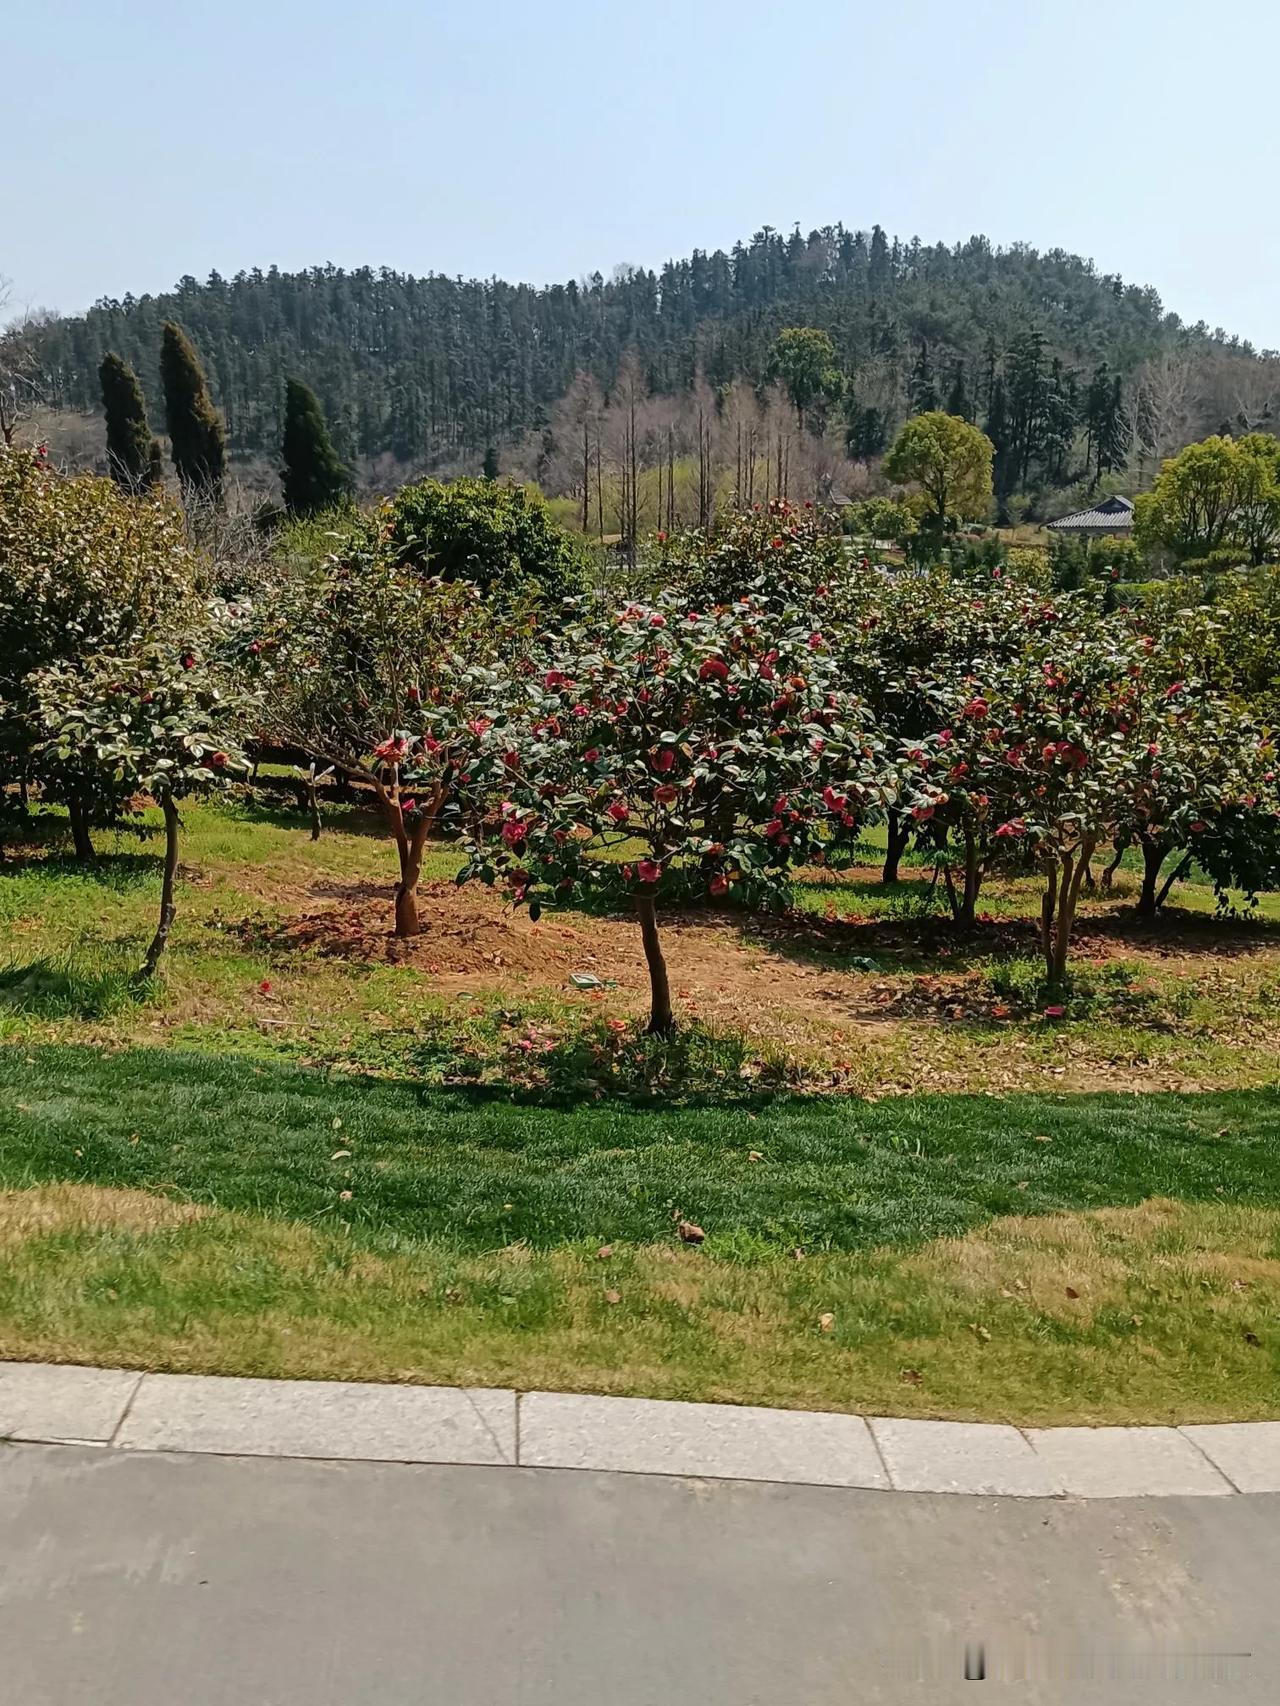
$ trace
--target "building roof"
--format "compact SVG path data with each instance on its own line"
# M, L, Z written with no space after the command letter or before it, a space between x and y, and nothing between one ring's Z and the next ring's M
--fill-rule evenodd
M1133 523L1133 502L1128 498L1116 495L1106 498L1090 509L1075 512L1048 523L1049 530L1118 532L1131 530Z

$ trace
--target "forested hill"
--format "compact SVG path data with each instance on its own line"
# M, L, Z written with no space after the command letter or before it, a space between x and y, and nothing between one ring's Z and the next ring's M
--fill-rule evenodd
M193 338L225 415L232 449L276 453L285 375L302 377L319 392L343 455L443 463L513 439L541 424L581 371L591 374L607 395L628 350L635 350L644 384L656 395L680 393L702 377L715 390L737 380L765 383L778 330L796 324L827 329L834 343L844 388L834 424L846 423L851 453L872 455L905 414L958 396L981 421L990 410L996 378L1021 339L1041 333L1046 364L1056 361L1063 393L1082 400L1102 364L1121 379L1172 347L1253 353L1164 312L1156 291L1098 274L1090 263L1063 252L995 248L981 236L957 246L905 244L835 226L803 236L765 229L730 252L699 253L653 270L617 268L614 275L543 287L329 266L291 274L272 270L183 280L172 293L97 303L85 316L55 320L38 333L49 401L56 407L85 410L99 404L97 364L112 349L135 367L159 420L158 356L162 321L175 318Z

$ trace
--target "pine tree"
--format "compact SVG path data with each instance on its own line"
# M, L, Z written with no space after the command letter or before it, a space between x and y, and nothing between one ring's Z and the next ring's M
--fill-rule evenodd
M350 477L333 447L319 401L311 389L297 379L287 379L286 389L281 478L285 504L290 513L299 516L312 516L340 505L350 491Z
M908 394L912 413L924 413L936 410L938 406L938 397L927 342L921 341L918 356L911 373L908 386Z
M495 446L491 444L486 449L483 462L483 474L484 478L491 481L497 479L500 471L498 454Z
M154 454L160 449L150 432L142 390L133 369L116 354L110 351L103 358L99 370L106 429L108 468L111 476L124 491L137 495L154 482Z
M972 422L974 410L966 389L965 367L963 361L957 360L954 370L946 407L946 413Z
M205 377L192 344L176 324L168 320L163 327L160 363L172 457L184 494L203 494L217 501L221 498L226 468L225 427L209 397Z

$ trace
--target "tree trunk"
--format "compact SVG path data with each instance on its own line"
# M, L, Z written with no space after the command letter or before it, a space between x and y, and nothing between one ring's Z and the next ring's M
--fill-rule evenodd
M650 896L636 895L636 909L640 924L642 941L650 979L651 997L651 1011L647 1032L654 1035L669 1036L675 1031L675 1020L672 1010L668 974L658 934L655 902Z
M321 838L322 823L319 804L319 798L316 774L316 767L313 762L307 784L307 795L306 800L310 823L310 838L314 843Z
M966 928L972 928L976 922L976 908L981 886L981 867L977 842L971 834L965 834L965 866L963 899L957 921Z
M1085 870L1090 862L1096 843L1096 839L1085 841L1075 853L1063 853L1060 858L1060 877L1057 882L1056 906L1048 916L1046 965L1050 987L1058 990L1065 983L1071 933ZM1051 876L1051 886L1055 879Z
M911 819L894 808L890 808L887 815L887 850L882 872L882 883L890 884L899 882L899 865L910 838Z
M1143 837L1141 843L1143 862L1143 874L1140 895L1137 907L1137 916L1148 919L1156 918L1159 908L1158 886L1160 873L1166 856L1166 850L1153 838Z
M165 827L165 854L159 923L139 973L139 978L145 981L154 976L168 940L175 913L174 890L178 860L179 838L179 818L176 804L169 796L161 801Z
M82 800L74 796L70 799L68 807L75 857L82 862L92 862L96 856L90 834L87 810Z

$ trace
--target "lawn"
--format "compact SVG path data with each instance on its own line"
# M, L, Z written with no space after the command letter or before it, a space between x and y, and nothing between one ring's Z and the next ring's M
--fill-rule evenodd
M998 885L972 938L929 915L927 870L887 892L866 872L801 884L796 914L774 922L695 912L672 923L667 944L684 1030L669 1046L639 1037L643 968L630 921L564 913L532 926L486 895L454 887L448 849L432 854L427 936L406 948L387 938L392 855L358 811L336 811L316 844L290 811L190 808L178 926L162 985L142 999L129 981L159 893L156 844L122 834L88 872L66 861L51 817L0 870L0 1352L12 1356L223 1372L497 1384L1036 1422L1280 1417L1280 965L1270 896L1254 923L1217 923L1204 885L1183 885L1173 917L1141 930L1128 918L1129 878L1088 905L1069 1017L1047 1021L1038 987L1029 884ZM680 1240L682 1218L706 1231L700 1245Z

